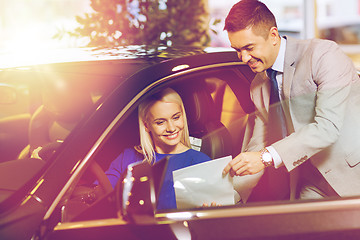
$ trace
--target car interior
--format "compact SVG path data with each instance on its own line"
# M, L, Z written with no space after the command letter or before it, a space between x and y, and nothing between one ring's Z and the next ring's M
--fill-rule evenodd
M0 73L0 78L2 79L2 83L0 83L0 133L0 149L1 155L0 162L4 162L16 159L19 153L28 143L27 134L27 130L29 126L29 122L32 114L41 103L39 85L36 76L30 75L25 77L22 74L13 76L12 72L9 73L4 71Z
M252 109L250 98L246 89L250 86L249 76L243 76L236 68L212 71L180 77L164 83L151 90L141 97L138 102L142 99L160 88L170 87L177 91L182 98L184 104L188 122L190 135L195 141L200 142L199 150L214 159L230 155L234 156L241 151L242 142L244 138L246 121L249 113ZM125 115L123 120L119 122L117 126L107 139L106 138L100 152L95 155L95 160L105 172L113 160L126 148L136 146L140 144L138 124L137 106L136 102ZM80 215L78 206L75 213L71 213L61 214L64 216L63 221L69 221L87 218L92 210L86 211L86 207ZM93 174L88 171L83 175L81 183L91 185L95 179ZM234 94L233 87L240 89L238 94ZM68 203L68 207L63 209L76 209ZM93 199L88 200L84 199L89 203L94 203ZM79 192L73 194L78 200ZM107 210L111 204L107 203ZM231 82L234 86L230 86Z
M19 158L21 159L30 157L32 152L38 147L42 147L39 153L42 159L48 159L53 151L61 144L71 131L81 119L90 109L93 105L93 103L90 91L82 89L82 85L59 78L51 81L43 81L42 90L42 103L35 111L32 115L29 122L28 138L29 142L28 146L20 153Z
M248 113L252 111L252 106L247 92L245 98L241 93L245 93L250 83L244 86L244 82L233 82L241 88L240 94L242 100L247 99L244 110L239 103L238 97L224 80L224 71L204 73L198 75L184 76L180 78L164 84L158 87L170 87L177 91L182 98L187 116L190 136L201 140L202 144L200 150L205 153L213 159L229 155L234 155L242 150L233 146L241 146L243 141L244 127ZM112 160L116 158L125 148L136 146L140 144L138 124L138 119L136 105L130 109L126 115L125 120L121 121L115 131L111 133L110 139L106 140L106 144L102 146L102 151L97 154L96 159L101 166L106 169ZM227 82L230 77L239 79L234 70L232 77L228 72L226 77ZM144 95L145 97L158 89L156 88ZM243 126L236 131L230 131L239 126ZM221 76L221 78L215 76Z
M114 216L116 207L114 202L106 198L108 190L97 196L91 194L94 181L105 176L100 173L106 171L112 161L126 148L139 145L137 106L142 99L160 88L170 87L179 93L183 100L188 122L190 135L198 150L208 155L212 159L230 155L235 156L241 151L245 135L245 128L249 114L254 110L249 95L249 88L253 73L245 67L239 66L235 67L227 67L198 72L174 78L158 85L146 93L129 109L102 144L101 150L94 155L92 163L77 182L77 186L73 192L65 195L59 206L59 215L63 222L102 217L109 217ZM45 159L49 158L53 150L57 148L85 113L93 106L94 96L91 92L96 91L97 84L93 84L91 89L85 90L77 87L63 85L63 92L54 93L55 86L47 85L48 94L43 95L43 104L37 107L29 120L29 144L19 156L25 157L38 146L42 146L52 143L48 150L40 156ZM95 207L99 205L94 202L106 202L106 208L102 204L102 209L109 209L96 216L93 216ZM70 81L68 77L64 76L64 80ZM65 111L67 118L63 118Z

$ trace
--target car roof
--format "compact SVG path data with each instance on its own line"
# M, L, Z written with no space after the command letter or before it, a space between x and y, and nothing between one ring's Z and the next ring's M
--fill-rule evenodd
M128 61L133 60L138 62L157 63L165 60L198 54L205 53L225 51L234 51L230 48L199 47L189 46L174 47L160 46L130 45L132 46L106 47L91 47L77 48L55 49L37 49L18 52L0 52L0 69L27 67L38 65L52 64L56 63L81 62L113 60L124 60Z

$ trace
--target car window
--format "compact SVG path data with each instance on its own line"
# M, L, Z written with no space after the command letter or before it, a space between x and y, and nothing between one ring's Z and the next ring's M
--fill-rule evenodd
M193 148L206 154L212 159L236 154L241 151L247 118L252 107L248 92L252 75L249 71L244 73L242 67L237 66L220 69L210 69L206 71L197 72L176 77L153 88L146 93L133 105L119 122L114 127L109 135L101 145L101 150L93 156L93 161L96 161L105 172L113 160L127 148L131 148L140 144L137 109L138 103L143 99L158 90L169 86L179 93L184 103L188 121L190 135L193 143ZM63 221L78 221L87 218L83 211L87 213L92 211L96 208L93 204L96 199L95 194L91 193L96 183L96 177L89 167L84 173L78 182L76 187L71 189L69 194L66 195L68 201L62 201L62 203L66 203L65 207L59 207L62 211ZM116 209L114 202L107 204L113 209L109 211L107 216L93 216L94 218L103 217L107 218L114 217ZM104 206L101 204L97 203L100 208ZM234 89L239 91L235 93Z
M28 140L27 139L28 127L31 116L35 110L41 103L40 83L34 75L27 75L25 70L19 70L17 71L0 71L0 119L0 149L1 155L0 162L4 162L15 159L23 148L27 145Z
M212 77L206 79L206 83L208 84L208 88L211 88L211 95L214 101L215 105L218 110L221 123L228 129L231 135L234 147L238 146L242 146L243 138L245 127L247 121L248 115L240 104L235 94L231 88L226 81L220 78L216 78ZM234 152L234 154L238 153L242 149L238 147Z
M144 65L133 63L124 64L118 63L119 67L115 67L109 60L108 64L97 64L92 62L66 63L25 67L21 68L5 69L0 71L0 150L2 154L0 162L4 162L18 158L23 159L31 156L34 150L49 143L55 143L47 150L50 154L63 141L86 114L93 110L93 106L97 105L102 96L108 94L114 89L114 85L119 83L126 77ZM116 70L110 71L109 66Z
M55 153L73 132L81 121L87 118L86 115L90 115L107 95L114 90L116 84L120 84L125 78L134 72L146 66L143 62L130 61L126 64L119 62L114 63L110 61L105 64L99 64L95 62L63 63L4 69L0 69L0 163L5 174L2 174L2 189L3 195L0 203L7 202L11 204L11 197L20 197L37 181L36 176L40 177L49 167ZM6 169L19 168L16 176ZM29 158L41 159L36 164L32 164L35 160ZM13 194L19 189L22 193ZM76 144L77 148L85 144ZM16 181L12 181L15 176ZM110 72L109 65L112 69Z

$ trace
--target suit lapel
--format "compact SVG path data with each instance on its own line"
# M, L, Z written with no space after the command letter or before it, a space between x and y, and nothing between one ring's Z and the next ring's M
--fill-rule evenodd
M283 90L285 99L289 99L290 97L291 87L295 70L295 68L291 66L287 65L288 66L284 66Z
M285 55L283 79L283 90L285 99L289 99L290 97L291 87L295 71L294 62L295 64L296 56L296 46L297 48L296 40L288 37L284 37L287 39Z
M296 40L288 37L284 37L287 39L285 54L283 82L283 88L284 96L285 100L290 99L291 89L292 84L295 71L296 49L297 47ZM297 168L290 172L289 179L290 196L290 200L295 200L297 196L297 188L299 176L299 169ZM289 101L284 101L283 101L282 105L287 121L287 128L289 134L295 131L294 130L291 116L290 111Z

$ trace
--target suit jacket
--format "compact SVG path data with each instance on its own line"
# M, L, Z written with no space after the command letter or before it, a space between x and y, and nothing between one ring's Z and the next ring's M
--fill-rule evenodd
M272 145L279 154L287 170L291 171L310 158L311 162L340 196L360 195L360 81L352 62L341 50L337 44L331 41L318 39L304 40L298 40L287 37L283 78L283 98L282 104L286 117L286 122L290 135ZM264 72L256 75L251 85L251 97L257 110L252 137L246 150L250 151L257 151L266 145L265 138L268 118L270 83Z

